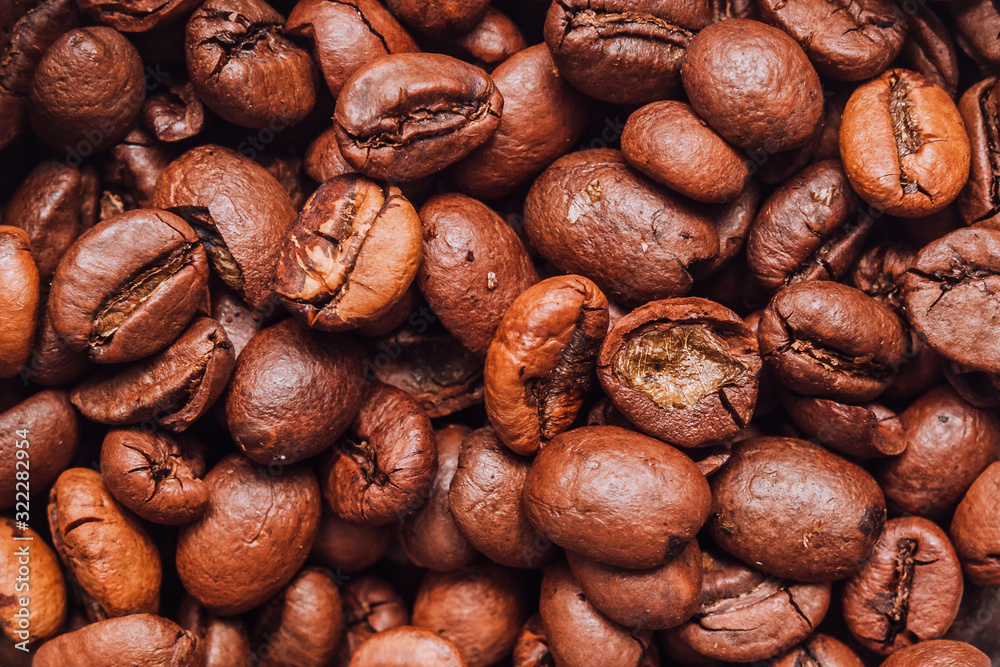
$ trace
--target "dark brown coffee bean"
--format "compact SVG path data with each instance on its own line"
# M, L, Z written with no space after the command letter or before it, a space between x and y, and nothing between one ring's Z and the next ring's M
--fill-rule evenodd
M907 317L914 329L925 336L929 345L943 357L964 366L969 370L1000 374L1000 352L992 324L997 300L1000 296L1000 231L985 228L956 230L929 244L918 255L915 265L907 274L903 283Z
M619 151L595 149L575 152L556 161L534 183L524 204L525 229L533 247L546 259L563 272L580 274L594 281L605 293L627 305L637 305L652 300L682 295L689 290L693 282L689 270L701 261L714 259L719 253L718 233L706 215L687 201L663 189L630 168Z
M863 458L894 456L900 454L907 447L907 439L901 422L895 412L878 403L867 403L859 405L846 404L822 398L803 397L786 392L783 398L784 407L791 418L807 437L816 439L819 443L844 455Z
M143 613L157 613L162 574L160 553L138 519L116 501L106 487L99 472L83 468L70 468L61 474L50 491L48 507L48 519L54 545L68 572L68 577L81 589L88 615L91 621Z
M588 116L589 104L586 98L568 84L555 68L549 48L539 44L519 52L494 71L491 77L504 99L503 114L497 129L482 145L451 167L447 175L449 183L458 190L473 197L494 198L503 196L529 181L554 160L567 152L582 134Z
M480 20L466 33L432 41L433 50L457 57L490 72L514 55L528 47L526 40L515 22L506 15L490 6ZM507 96L502 87L498 86L504 95L506 109Z
M414 603L412 625L429 630L441 637L454 642L468 662L469 667L486 667L494 664L512 650L522 623L527 615L528 604L522 582L514 571L490 563L468 566L452 572L427 574L422 581Z
M969 141L958 109L946 92L916 72L903 69L890 69L877 78L859 86L851 96L844 111L841 128L840 145L845 170L853 188L861 198L878 209L900 217L920 217L942 210L957 197L968 176L970 155Z
M843 591L844 614L848 626L855 638L869 650L886 655L918 642L941 637L951 624L957 613L963 590L962 571L955 551L943 530L931 521L917 516L889 520L873 554L856 575L847 581Z
M958 506L951 523L950 534L965 573L971 582L979 586L997 586L1000 581L1000 521L995 510L1000 499L1000 463L992 463L973 483Z
M714 302L694 297L652 302L636 309L621 319L607 335L597 361L597 373L603 389L617 409L642 431L677 446L694 447L720 441L733 435L749 423L756 402L758 377L761 366L756 337L735 313Z
M633 570L609 566L572 551L567 552L567 559L573 574L583 593L594 607L614 621L628 628L661 629L675 627L688 620L698 609L703 574L701 552L696 541L692 540L681 554L658 567L647 570Z
M150 207L158 177L174 157L173 152L143 128L135 126L121 141L109 149L104 159L104 169L102 185L108 191L112 191L120 197L127 209Z
M742 249L756 214L761 195L760 187L753 180L749 180L746 186L733 202L714 208L714 222L719 238L719 254L715 259L693 265L690 271L696 281L701 280L718 272L739 254Z
M452 642L428 630L411 626L400 626L374 634L362 643L354 653L348 667L464 667L468 665L459 648Z
M606 564L627 568L655 568L682 552L707 519L711 503L708 484L693 462L678 450L646 436L612 426L579 428L556 436L535 458L524 485L523 494L524 511L532 525L553 542Z
M896 243L882 243L870 247L858 260L849 275L849 282L855 287L863 291L870 296L888 305L898 312L903 313L902 283L906 273L915 264L916 252L908 246Z
M437 449L430 420L416 402L403 391L381 383L373 383L365 391L360 408L348 431L335 445L322 477L324 497L334 511L343 518L358 524L377 526L396 523L423 505L430 492L437 469Z
M519 454L531 456L555 436L569 428L577 416L593 378L594 362L608 323L607 300L594 283L581 276L570 275L550 278L525 290L507 310L488 351L484 374L486 384L485 405L491 424L505 444Z
M832 581L851 576L860 570L880 537L885 519L885 501L877 483L865 470L817 445L793 438L762 437L740 442L733 446L732 458L711 480L713 503L709 534L726 551L770 574L802 581Z
M48 308L43 308L31 355L20 373L21 379L43 386L52 387L73 383L84 377L94 366L85 353L72 349L53 329Z
M797 583L770 576L718 553L703 552L702 566L704 574L698 611L692 620L666 634L683 649L701 656L701 661L710 658L732 662L749 662L767 659L780 653L806 638L825 617L830 601L831 587L829 583Z
M345 175L326 182L309 199L289 233L278 261L275 289L287 309L312 327L326 331L341 331L370 323L385 314L400 299L415 277L421 258L421 226L417 213L398 188L380 185L359 175Z
M264 464L275 462L294 463L318 454L333 444L348 427L356 415L362 400L362 359L360 351L350 338L318 334L295 320L286 320L260 332L246 345L233 371L225 401L227 423L234 440L250 458Z
M120 502L142 518L155 523L170 525L182 525L200 517L207 506L208 490L202 479L206 471L203 455L193 441L179 442L164 433L147 433L137 430L113 429L105 436L101 451L101 473L108 491Z
M688 49L681 71L682 80L693 110L726 140L742 148L760 149L773 153L801 147L816 134L823 118L823 98L818 76L799 44L781 30L756 21L731 19L712 24L697 34Z
M859 202L839 162L833 160L814 163L784 183L762 204L747 237L747 262L755 278L770 289L777 289L784 285L809 280L836 280L849 270L859 255L874 223L871 217L858 210Z
M288 35L308 39L312 44L312 51L325 79L327 86L334 97L338 96L348 78L361 67L382 56L392 53L418 52L418 46L396 19L382 4L373 0L349 0L345 2L330 2L326 0L300 0L289 15L285 27Z
M907 31L907 16L899 7L887 0L864 0L860 2L845 2L828 3L820 1L787 3L774 0L763 0L760 4L761 18L791 35L802 47L821 75L840 81L859 81L873 77L885 70L901 51Z
M971 160L969 178L956 201L963 220L968 224L982 223L986 226L997 228L1000 223L1000 194L997 181L1000 163L1000 93L996 88L997 77L990 77L975 84L962 95L958 107L965 124L971 147Z
M94 225L98 194L97 174L93 169L80 169L49 161L37 166L22 182L11 198L4 215L5 224L24 229L31 243L31 251L42 282L47 283L51 278L63 254L83 231Z
M648 631L634 630L619 625L596 610L583 592L566 563L562 562L546 569L542 582L539 610L545 634L554 664L576 667L599 665L607 667L639 667L652 639Z
M945 90L950 96L954 97L957 89L960 74L956 52L952 38L947 28L929 6L922 5L907 19L907 36L900 55L902 61L907 67L920 73L934 84Z
M900 416L908 444L902 455L885 462L877 475L890 508L895 511L933 518L943 517L956 505L978 476L1000 456L1000 418L993 411L974 408L961 399L949 386L932 389L912 403Z
M259 610L254 634L267 650L258 664L262 667L326 667L333 658L343 631L343 613L338 586L328 573L318 568L304 568L283 590Z
M110 619L88 625L74 632L69 632L48 642L38 650L33 664L39 667L91 667L98 665L109 667L127 667L134 665L170 664L174 667L198 667L203 664L204 657L203 648L195 636L168 619L143 613Z
M989 657L971 645L963 642L947 640L931 640L902 649L896 652L884 661L880 667L989 667L992 663Z
M98 26L75 29L65 33L50 46L39 62L32 79L29 94L29 121L36 134L55 152L61 156L81 158L106 149L124 137L140 112L145 93L142 61L134 46L118 32L106 27ZM66 86L65 81L74 81L76 85Z
M497 128L503 107L503 97L487 74L477 67L441 54L408 53L386 56L360 68L346 82L338 98L334 119L334 127L341 150L348 163L370 177L397 181L412 181L437 172L464 157L489 138Z
M442 36L461 35L469 32L483 17L489 6L487 0L474 0L463 2L455 0L387 0L386 6L405 23L421 33L432 36Z
M780 382L798 393L846 402L870 401L888 386L892 374L902 363L908 347L907 335L900 319L889 308L856 289L839 283L815 280L788 285L776 294L765 310L760 322L758 334L760 350L768 366Z
M307 52L294 44L283 34L284 18L263 0L207 0L188 20L185 37L185 53L188 73L198 97L217 114L229 122L248 128L267 128L276 132L296 123L308 115L315 103L315 67Z
M131 33L144 32L174 21L191 11L198 4L196 0L145 0L133 1L124 6L111 0L80 0L80 7L94 20L122 32Z
M538 533L528 521L522 501L522 490L531 465L530 460L514 454L503 445L492 428L486 427L473 432L463 441L457 470L451 484L449 502L455 521L474 547L495 562L510 567L540 567L553 560L560 550L547 538Z
M339 517L325 504L321 522L310 556L311 561L321 564L333 571L350 575L368 569L384 556L392 543L393 532L390 526L369 526L354 524Z
M34 643L48 639L62 632L67 610L65 581L56 554L42 537L23 523L19 525L12 519L4 517L0 519L0 632L14 642L24 641L22 648L30 641ZM24 607L20 604L25 598L25 593L31 593L28 598L30 619L24 624ZM20 567L30 566L28 574L18 573Z
M64 255L54 275L48 304L53 327L72 349L87 352L91 359L100 363L118 363L136 360L163 350L179 336L199 308L207 310L208 262L194 230L177 216L163 211L137 210L121 214L99 224L79 237Z
M203 103L196 93L193 84L189 81L173 81L168 78L165 91L160 90L149 97L142 107L141 118L144 127L156 136L159 141L168 142L175 142L190 138L200 133L205 128L206 120Z
M452 514L449 499L451 484L457 470L462 441L473 431L469 427L455 425L445 427L435 431L438 467L424 506L400 523L399 538L408 558L417 566L440 572L453 571L470 563L478 553L461 531Z
M248 656L252 655L249 637L245 622L239 617L218 617L211 614L190 595L185 594L182 598L177 614L177 621L180 626L196 637L204 653L204 662L202 667L231 667L235 665L243 667Z
M604 0L596 3L579 0L551 3L544 25L545 40L561 73L578 89L590 96L617 104L640 105L670 97L678 86L681 63L696 31L710 23L710 8L708 2L670 3L647 1L633 3L616 0Z
M965 50L982 66L988 68L1000 65L1000 46L996 42L995 37L1000 31L1000 11L988 0L960 0L952 3L949 8L958 32L957 37L966 43Z
M944 377L957 393L968 403L978 408L991 408L1000 407L1000 376L988 373L968 370L964 366L950 362L941 362ZM940 378L938 376L932 384L937 384ZM927 386L919 394L931 387Z
M12 378L21 371L31 352L38 317L40 298L40 286L39 273L31 254L31 247L28 234L20 228L0 224L0 282L5 286L0 293L0 378Z
M549 648L540 616L537 613L524 622L513 651L513 667L546 667L554 664L554 659Z
M330 127L317 136L309 145L306 150L304 167L307 174L315 181L322 183L335 177L350 173L356 173L354 167L347 163L340 150L334 129Z
M947 365L927 343L925 337L908 328L910 343L906 361L893 376L891 384L881 396L886 399L912 399L940 383L942 379L942 367Z
M749 166L737 150L723 139L685 103L677 101L661 101L644 106L629 116L622 137L622 152L630 164L654 180L698 201L713 203L724 203L732 200L742 192L750 175Z
M263 603L289 582L305 561L319 527L321 500L319 486L312 471L303 467L283 466L277 474L235 452L220 461L206 476L204 481L209 490L209 507L200 519L181 528L176 555L177 570L185 589L211 612L218 615L232 615L244 612Z
M358 646L374 634L396 627L409 625L410 617L407 604L388 582L372 574L366 574L350 580L342 587L343 611L345 634L337 652L336 667L348 667L351 658Z
M478 355L485 355L505 312L523 291L538 281L538 275L524 246L514 230L495 212L477 200L459 194L442 194L431 198L420 210L420 220L423 227L423 260L418 271L418 287L430 306L446 328L467 348Z
M265 318L264 314L250 307L232 291L222 285L213 284L211 290L211 317L216 320L223 329L233 348L234 355L238 357L247 344L265 325Z
M833 637L823 634L815 633L804 642L783 655L776 658L770 663L772 667L864 667L862 660L846 645Z
M225 390L235 364L233 349L220 325L210 318L200 317L193 321L179 338L166 350L149 358L125 367L117 366L106 367L77 385L71 393L72 402L87 418L99 423L121 426L150 420L174 432L182 432L208 411Z

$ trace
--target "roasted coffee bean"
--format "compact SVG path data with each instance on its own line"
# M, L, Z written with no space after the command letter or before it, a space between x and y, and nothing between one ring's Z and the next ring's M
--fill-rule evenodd
M495 562L510 567L534 568L543 566L555 559L559 551L548 537L538 533L528 521L522 501L522 490L531 465L530 460L514 454L504 446L493 429L486 427L473 432L463 441L457 470L451 484L449 502L455 521L474 547Z
M412 181L437 172L464 157L489 138L497 128L503 107L503 97L487 74L477 67L441 54L410 53L385 56L360 68L347 80L338 98L334 118L334 127L341 150L348 163L370 177L398 181Z
M312 327L326 331L340 331L368 324L382 316L400 299L415 277L421 258L421 226L417 213L398 188L380 185L359 175L345 175L326 182L310 198L290 231L278 260L275 289L287 309Z
M76 386L71 393L72 402L90 421L117 426L136 424L150 420L171 431L182 432L208 411L224 391L233 371L235 360L232 346L220 325L209 317L196 318L174 343L163 352L125 367L115 366L105 367Z
M693 619L668 633L680 646L701 656L729 662L749 662L767 659L780 653L806 638L825 617L830 601L831 587L829 583L799 583L770 576L716 552L704 552L702 566L704 574L698 610Z
M992 463L973 483L958 506L951 523L950 534L965 574L977 586L997 586L1000 581L1000 522L995 508L1000 500L1000 463Z
M50 280L63 254L83 231L95 224L98 193L97 172L89 168L80 169L49 160L35 168L22 182L8 204L4 216L5 224L24 229L30 241L32 256L38 269L40 279L44 285Z
M232 291L222 285L214 284L211 289L211 317L219 323L233 347L234 356L238 357L247 344L265 325L265 318L264 314L250 307Z
M172 151L143 128L135 126L121 141L110 148L105 156L102 186L109 191L113 190L122 200L127 209L150 207L158 177L173 158Z
M296 216L291 200L276 179L262 167L236 152L214 145L206 145L192 149L170 164L158 180L153 202L156 207L173 211L191 223L203 244L214 269L226 284L255 308L263 307L272 295L275 270L283 242Z
M513 651L513 667L544 667L553 665L554 661L547 640L540 616L536 613L526 621L522 627Z
M457 470L463 439L473 431L469 427L455 425L445 427L435 431L438 467L425 504L413 514L400 522L399 539L407 556L416 566L442 572L453 571L470 563L478 553L461 531L451 511L449 499L451 484Z
M322 477L324 497L335 512L343 518L358 524L377 526L396 523L423 505L431 489L437 468L437 449L430 420L416 402L403 391L381 383L373 383L365 391L360 408L348 431L335 445Z
M903 69L890 69L878 77L859 86L851 96L843 113L840 137L840 147L845 170L853 188L861 198L878 209L900 217L922 217L942 210L957 197L969 174L970 148L962 119L954 103L945 91L916 72Z
M524 512L533 526L556 544L607 564L627 568L650 568L659 566L683 551L708 517L711 499L707 481L690 459L678 450L646 436L613 426L577 428L556 436L536 457L524 483L523 496Z
M993 324L997 318L995 306L1000 298L1000 231L984 228L956 230L929 244L918 254L915 264L908 272L903 282L907 318L915 330L926 337L928 344L943 357L966 367L966 371L979 371L993 374L1000 373L1000 349Z
M823 445L847 456L863 458L895 456L903 452L907 445L906 433L896 413L879 403L867 403L859 405L846 404L822 398L803 397L786 392L783 398L783 404L790 417L808 438L814 438Z
M931 82L945 90L950 96L954 97L957 89L960 74L955 46L948 30L930 7L925 5L919 7L915 13L909 15L907 22L907 36L900 55L902 61L907 67L920 73Z
M344 433L357 413L362 401L362 359L360 351L351 339L316 333L295 320L286 320L260 332L246 345L234 369L225 400L226 419L231 435L247 456L260 463L294 463L318 454L329 447Z
M849 282L855 287L863 291L870 296L890 306L898 312L903 312L902 284L906 273L915 264L916 252L906 245L893 243L873 245L860 257L849 275Z
M66 585L56 554L42 537L23 523L17 525L14 520L0 517L0 631L10 639L25 646L51 638L62 631L67 612ZM25 609L31 616L24 624ZM18 570L27 566L28 574Z
M993 411L976 408L963 401L949 386L934 388L915 401L900 416L908 444L902 455L885 462L877 474L889 506L894 511L939 519L952 510L978 476L1000 456L1000 419Z
M794 438L760 437L734 444L731 459L710 480L713 498L712 516L708 526L710 536L726 551L772 575L804 581L821 582L842 579L858 572L870 555L882 532L886 514L884 497L873 477L860 467L812 443Z
M957 613L963 590L962 572L956 553L947 536L936 524L920 517L905 517L888 521L873 554L856 575L847 581L843 591L843 606L847 625L856 639L869 650L886 655L918 642L941 637L951 624Z
M180 218L168 212L144 209L122 213L99 224L81 235L66 252L55 272L48 304L53 328L72 349L84 351L98 363L118 363L137 360L163 350L179 336L198 309L208 310L208 262L194 230Z
M990 77L973 85L962 95L958 107L970 140L971 158L969 177L956 202L963 220L968 224L981 223L985 226L996 227L1000 224L1000 155L1000 92L996 88L997 77Z
M138 116L145 96L143 63L134 46L119 32L103 26L73 29L63 34L48 48L35 69L29 92L29 121L36 134L58 155L77 159L105 149L122 139ZM66 81L73 81L75 85L67 86Z
M207 0L190 18L185 33L185 53L188 73L197 95L210 109L229 122L248 128L268 128L274 131L282 130L300 121L312 110L316 98L315 83L316 75L315 66L307 52L294 44L283 33L284 18L263 0Z
M572 551L566 551L567 561L578 584L590 603L599 611L614 621L628 628L661 629L675 627L688 620L698 609L703 574L701 552L696 541L692 540L681 554L658 567L647 570L634 570L610 566Z
M0 378L12 378L21 371L31 352L38 316L40 298L40 286L39 273L31 254L31 247L28 234L20 228L0 224L0 281L4 286L0 294Z
M80 0L80 7L97 22L126 33L144 32L174 21L188 13L199 3L195 0L139 0L124 6L111 0Z
M158 609L162 570L160 553L138 519L116 501L106 487L99 472L83 468L71 468L61 474L50 491L48 507L48 519L55 548L67 569L70 581L79 587L87 613L91 621L143 613L156 613Z
M396 627L408 625L410 621L408 606L388 582L372 574L366 574L348 581L342 588L343 610L345 633L337 652L336 667L347 667L353 654L364 641L375 634Z
M889 308L856 289L839 283L815 280L788 285L776 294L765 310L760 322L758 334L760 350L768 366L780 382L798 393L847 402L871 401L889 385L892 373L903 363L909 340L901 321Z
M759 5L763 20L780 28L792 36L803 48L820 75L842 81L859 81L873 77L885 70L901 51L907 31L907 16L899 7L888 0L863 0L859 2L842 1L833 3L814 1L787 3L774 0L763 0Z
M586 95L617 104L637 105L671 97L678 85L681 64L696 32L711 21L708 2L674 4L648 1L631 3L620 0L605 0L595 3L582 0L565 0L551 3L544 25L545 40L562 75Z
M990 658L973 646L963 642L947 640L931 640L902 649L893 654L882 663L880 667L989 667L992 663Z
M38 650L33 664L39 667L91 667L98 665L109 667L127 667L140 664L145 665L169 664L173 667L199 667L204 661L203 647L195 636L168 619L144 613L139 613L120 618L115 618L93 623L73 632L69 632L48 642Z
M491 77L504 99L503 113L496 131L481 145L447 171L448 181L455 189L474 197L495 198L506 195L533 178L553 161L567 152L584 131L589 109L587 99L571 86L555 68L550 51L543 45L539 44L519 52L494 71Z
M608 324L607 300L594 283L581 276L570 275L550 278L524 290L506 312L487 354L484 375L486 384L485 403L490 421L502 441L519 454L532 455L554 437L569 428L575 419L593 379L594 363Z
M786 33L760 22L743 19L732 19L712 24L697 34L688 49L681 71L684 87L694 111L725 139L739 147L749 149L763 149L769 154L801 147L817 133L823 120L823 98L818 75L800 45Z
M922 335L909 328L910 344L906 360L893 377L890 385L882 395L883 399L892 400L901 398L912 399L940 383L942 378L942 367L946 365L928 344Z
M306 560L319 527L321 500L319 487L313 472L305 467L283 466L278 475L235 452L223 459L206 475L204 482L209 490L209 507L200 519L181 528L178 540L176 560L177 570L184 588L211 612L218 615L235 615L259 606L288 583Z
M428 630L411 626L399 626L372 635L359 646L352 656L349 667L446 667L464 667L468 665L459 648L452 642Z
M523 291L538 281L538 275L524 246L514 230L495 212L477 200L459 194L442 194L431 198L420 210L420 220L423 227L423 259L418 272L418 287L430 306L446 328L467 348L479 356L486 353L505 312Z
M761 195L760 187L753 180L749 180L746 186L736 199L730 203L716 208L714 222L719 238L719 254L715 259L705 262L700 262L692 266L690 271L695 280L701 280L718 272L737 256L743 248L757 210Z
M685 103L671 100L652 103L641 108L629 117L622 136L622 152L630 164L654 180L698 201L720 203L731 201L742 192L750 176L749 164L735 149L723 139Z
M1000 64L1000 47L994 38L1000 31L1000 12L991 2L984 0L960 0L949 7L954 24L958 31L957 37L965 42L964 48L980 65L989 68Z
M340 150L334 129L330 127L315 138L306 149L304 167L307 174L315 181L323 183L335 177L350 173L357 173L353 166L347 163Z
M991 408L1000 407L1000 376L988 373L968 370L961 365L950 362L941 362L944 377L947 381L966 402L978 408ZM924 390L930 388L925 386ZM939 378L935 378L935 383Z
M617 409L643 432L677 446L695 447L729 438L749 423L756 401L761 359L758 353L756 336L735 313L711 301L694 297L651 302L636 309L621 319L609 333L602 346L597 362L597 373L603 389Z
M254 633L269 650L258 664L262 667L326 667L333 658L343 631L343 613L338 585L328 573L318 568L305 568L283 590L260 609Z
M585 667L591 665L601 665L607 667L639 667L652 639L648 631L634 630L619 625L596 610L583 592L566 563L561 563L548 567L542 580L539 611L553 663L567 667Z
M859 255L874 223L871 217L858 210L859 202L839 162L831 160L813 164L783 183L763 204L747 236L747 262L755 278L770 289L777 289L784 285L809 280L837 280L848 271Z
M597 149L578 151L557 160L534 182L525 202L525 230L532 245L542 256L563 272L578 273L594 281L606 294L631 307L652 300L682 295L690 289L693 281L689 270L700 262L713 259L719 254L718 233L706 215L691 203L663 189L630 168L619 151Z
M245 623L240 617L217 617L212 615L190 595L185 594L181 600L177 614L177 623L185 630L195 636L204 654L203 667L230 667L234 665L243 666L248 656L252 655L249 636Z
M373 565L385 555L392 543L393 531L390 526L369 526L352 523L336 515L328 506L324 505L320 526L310 556L311 560L323 565L333 571L349 575L364 571Z
M171 525L182 525L200 517L207 506L208 490L203 481L206 469L203 455L193 441L180 442L163 433L148 433L138 430L113 429L105 436L101 451L101 472L106 487L117 500L142 518L155 523Z
M469 32L483 17L489 6L488 0L474 0L463 2L455 0L387 0L386 4L390 10L404 22L421 33L433 36L461 35Z
M453 642L459 648L470 667L486 667L494 664L512 650L522 623L527 615L528 604L522 582L514 571L490 563L469 566L447 573L430 573L422 580L413 608L412 623Z
M517 24L506 15L490 6L480 20L466 33L433 41L434 50L459 58L490 72L502 63L517 53L527 48L528 44ZM498 86L508 102L507 95L499 85Z
M205 128L206 120L203 103L196 93L193 84L189 81L172 81L168 80L166 91L160 90L149 97L142 107L141 118L144 127L155 135L158 140L164 142L175 142L190 138L200 133Z
M864 667L862 660L845 644L831 636L819 633L815 633L800 645L790 650L783 655L776 658L770 663L772 667Z
M418 46L406 31L381 3L374 0L349 0L345 2L331 2L327 0L300 0L289 15L285 27L287 35L311 40L313 55L321 70L327 86L334 97L338 96L348 78L361 67L382 56L393 53L418 52Z

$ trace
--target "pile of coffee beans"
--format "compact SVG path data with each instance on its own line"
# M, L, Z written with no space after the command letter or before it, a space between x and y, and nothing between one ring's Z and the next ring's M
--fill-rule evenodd
M0 0L0 667L722 667L1000 667L1000 4L995 0L368 0Z

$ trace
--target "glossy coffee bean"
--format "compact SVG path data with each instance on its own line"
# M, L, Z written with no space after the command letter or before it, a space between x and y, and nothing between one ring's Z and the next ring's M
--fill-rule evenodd
M98 664L110 667L124 667L137 664L170 664L176 667L198 667L204 659L203 648L195 636L169 619L145 613L138 613L120 618L115 618L93 623L73 632L69 632L46 643L37 653L33 664L39 667L91 667Z
M0 274L4 287L0 295L0 378L9 378L19 374L30 354L38 317L40 294L39 273L31 254L29 237L24 231L16 227L0 225Z
M903 69L889 69L877 78L859 86L851 96L844 111L841 128L840 145L845 170L852 186L862 199L878 209L900 217L921 217L940 211L957 197L969 174L970 148L963 122L954 103L945 91L916 72Z
M950 534L965 573L971 582L979 586L995 586L1000 580L1000 523L997 519L997 513L992 510L1000 497L1000 463L992 463L973 483L958 506L951 523Z
M736 443L730 460L710 480L713 498L712 516L708 526L710 536L726 551L770 574L805 581L821 582L842 579L859 572L881 536L886 514L884 497L873 477L860 467L815 444L794 438L762 437Z
M388 0L385 5L405 23L421 33L434 36L460 35L469 32L484 15L489 5L485 0L474 0L470 2L460 2L456 0Z

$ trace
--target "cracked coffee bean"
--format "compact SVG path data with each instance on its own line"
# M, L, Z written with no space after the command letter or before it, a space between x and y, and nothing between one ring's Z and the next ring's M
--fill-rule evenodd
M997 88L997 78L991 77L973 85L961 97L958 107L968 133L971 150L971 162L968 180L958 197L957 204L963 220L970 225L980 223L984 226L997 228L1000 224L1000 92Z
M931 82L945 90L951 97L955 96L958 86L960 73L956 50L948 29L929 6L920 6L916 13L910 15L907 21L907 36L900 55L902 61L907 67L920 73Z
M874 245L860 257L849 274L850 283L870 296L894 309L898 313L904 313L903 293L903 281L907 271L914 266L917 253L907 245L892 243Z
M569 428L577 416L593 379L594 363L608 324L607 300L594 283L581 276L555 276L528 288L514 302L506 312L487 354L484 373L486 383L485 402L487 414L500 439L518 454L532 456L554 437Z
M464 157L493 134L499 124L503 105L503 97L487 74L477 67L441 54L412 53L385 56L362 67L348 79L338 97L334 119L334 128L343 156L349 164L368 176L393 181L412 181L435 173Z
M388 582L373 574L366 574L347 582L341 589L345 634L339 646L335 663L337 667L348 667L351 658L361 644L373 635L397 627L409 625L410 617L407 604Z
M986 587L1000 585L1000 522L995 508L1000 500L1000 463L992 463L973 483L958 506L951 522L950 535L966 575L973 584Z
M149 665L169 664L175 667L199 667L204 659L203 647L196 637L167 618L143 613L100 621L53 639L39 649L33 664L39 667L92 667L99 664L108 667L126 667L139 664Z
M862 660L845 644L831 636L819 633L815 633L797 647L776 658L770 663L772 667L864 667Z
M759 437L735 444L729 461L710 480L713 502L708 532L718 545L736 557L772 575L810 582L835 581L859 572L881 536L886 516L885 499L875 479L862 468L813 443L793 438Z
M956 106L946 92L916 72L903 69L890 69L877 78L859 86L851 96L843 113L840 137L840 146L845 170L852 186L861 198L878 209L896 216L911 218L925 216L940 211L957 198L969 175L970 147L964 124Z
M176 142L193 137L201 132L207 123L202 100L196 95L193 84L189 81L172 80L168 78L165 91L161 90L150 96L143 105L141 118L143 126L161 142Z
M858 574L847 581L843 590L844 615L848 626L855 638L867 649L886 655L913 644L943 636L957 614L963 590L962 572L956 553L944 531L931 521L917 516L889 520L873 554Z
M604 392L619 411L642 431L676 446L695 447L712 444L730 437L749 424L756 402L761 361L754 334L735 313L711 301L693 297L651 302L634 310L616 323L604 341L597 362L597 374Z
M278 261L275 289L288 310L312 327L325 331L341 331L369 324L387 313L403 296L415 277L421 258L421 226L417 213L398 188L379 185L361 176L345 175L326 182L309 199L289 233Z
M866 403L859 405L847 404L821 398L797 396L787 391L783 397L783 405L796 426L802 430L805 436L816 439L822 445L847 456L862 458L881 458L901 454L907 445L907 437L901 421L895 412L879 403Z
M122 32L131 33L145 32L166 24L174 22L188 13L198 5L197 0L134 0L124 3L113 0L80 0L80 7L96 21Z
M0 378L11 378L21 372L31 353L38 317L41 295L39 273L31 253L31 246L28 234L20 228L0 224L0 281L4 286L0 296Z

